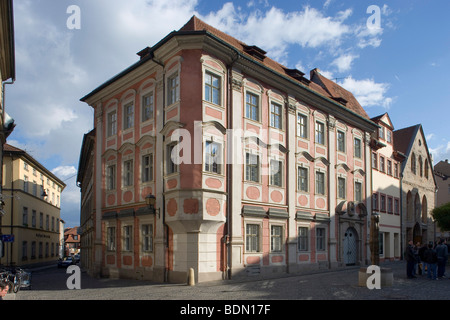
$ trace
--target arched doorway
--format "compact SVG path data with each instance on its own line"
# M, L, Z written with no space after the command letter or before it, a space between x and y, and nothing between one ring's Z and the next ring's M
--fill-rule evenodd
M421 228L418 222L414 225L413 232L413 241L415 245L417 242L422 243L422 235Z
M352 227L350 227L345 231L344 235L343 256L343 260L346 265L355 265L357 261L358 252L357 251L357 234L356 230Z

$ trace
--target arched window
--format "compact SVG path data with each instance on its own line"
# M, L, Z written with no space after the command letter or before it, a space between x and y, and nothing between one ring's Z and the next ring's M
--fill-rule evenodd
M425 195L423 196L422 205L422 221L423 223L427 223L428 216L427 199Z
M411 191L408 191L406 199L407 205L407 221L412 221L413 219L413 204Z
M415 153L413 152L411 156L411 170L415 175L416 173L416 162Z
M424 175L427 180L429 177L429 172L428 174L429 168L428 159L425 159Z
M419 194L416 194L414 204L414 217L416 221L421 219L421 207Z
M422 158L419 154L419 174L422 178L423 174L423 163Z

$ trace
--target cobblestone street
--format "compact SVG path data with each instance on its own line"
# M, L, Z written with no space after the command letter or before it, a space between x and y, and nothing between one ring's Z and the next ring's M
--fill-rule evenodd
M394 281L392 286L371 290L364 286L358 286L358 277L359 267L350 267L342 270L298 275L281 276L277 278L265 279L250 277L245 280L233 280L202 283L195 286L189 286L185 284L160 284L144 281L117 279L95 279L82 272L80 290L68 290L66 283L70 276L65 269L50 268L33 272L32 289L24 288L16 294L8 294L6 300L281 300L405 300L418 299L423 300L450 299L450 281L446 279L431 281L425 275L419 276L415 279L407 279L404 261L381 265L393 269Z

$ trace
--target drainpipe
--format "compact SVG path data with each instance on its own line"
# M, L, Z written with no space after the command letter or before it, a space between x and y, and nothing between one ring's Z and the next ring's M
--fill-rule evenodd
M226 229L226 233L223 238L224 248L224 270L226 279L231 279L232 275L232 248L231 244L232 230L232 200L231 195L233 179L232 173L233 162L229 155L233 155L232 148L233 135L230 142L230 137L227 136L227 148L228 150L226 158L232 161L227 161L226 165L227 169L227 177L226 192L227 198ZM232 118L233 114L232 110L233 102L232 71L232 67L239 57L238 53L234 53L236 54L229 65L227 65L227 96L228 94L227 103L227 129L233 129L233 125Z
M164 259L163 257L164 265L164 282L168 282L168 237L169 239L168 231L168 227L165 221L165 183L163 177L162 190L162 214L161 212L162 218L162 223L164 230L163 238L164 254ZM165 71L165 67L163 63L154 58L154 53L152 53L151 60L162 67L163 75L162 79L163 93L162 104L162 108L163 128L165 121L165 102L166 104L165 79L166 74ZM165 160L165 153L164 147L165 137L163 134L162 141L162 152L163 164ZM164 172L161 173L164 175Z
M403 195L402 186L403 174L404 173L400 172L400 197L400 202L399 206L400 214L400 252L400 257L402 261L404 257L404 248L403 250L404 243L403 239L404 235L403 228Z

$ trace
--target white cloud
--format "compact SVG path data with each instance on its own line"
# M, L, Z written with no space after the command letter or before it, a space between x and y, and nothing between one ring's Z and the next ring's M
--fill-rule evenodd
M430 147L429 148L430 153L432 154L433 162L435 164L446 159L450 159L450 141L445 141L444 143L440 144L435 147L434 148Z
M350 54L343 54L334 60L331 64L337 67L339 72L346 72L350 70L353 62L355 59L359 57L358 55Z
M436 136L432 133L426 135L426 139L428 142L432 140L430 139L432 139Z
M387 92L389 88L389 85L385 83L377 83L372 79L367 79L359 80L353 79L351 76L346 78L339 84L349 91L353 93L360 104L364 107L380 106L386 108L384 109L389 109L394 99L386 96Z
M58 166L52 170L53 175L54 174L61 179L65 179L70 177L76 174L77 173L77 169L73 166Z
M343 37L351 32L350 28L344 22L352 14L351 10L339 12L335 17L330 17L324 16L319 10L307 6L301 11L285 12L280 9L273 7L266 11L256 10L247 15L234 7L233 3L227 2L219 11L211 13L201 18L206 22L227 33L243 41L248 44L254 44L266 50L271 57L283 63L280 59L285 59L287 54L286 51L288 45L299 45L306 48L317 48L323 46L329 47L338 45Z

